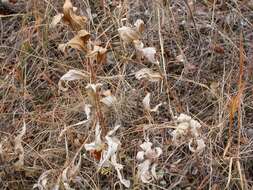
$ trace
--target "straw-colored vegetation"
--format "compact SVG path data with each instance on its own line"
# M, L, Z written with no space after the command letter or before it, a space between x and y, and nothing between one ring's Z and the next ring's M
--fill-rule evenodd
M208 0L199 1L187 0L64 0L57 1L43 0L14 1L8 0L0 0L0 61L1 65L0 88L1 101L0 110L0 189L37 189L41 190L103 189L200 189L241 189L250 190L253 186L253 79L252 52L253 28L253 1L249 0L236 1Z

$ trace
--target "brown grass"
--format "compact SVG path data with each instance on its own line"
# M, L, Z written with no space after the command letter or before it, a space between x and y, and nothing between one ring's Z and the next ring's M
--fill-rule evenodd
M251 0L231 1L210 0L196 1L124 0L102 1L72 0L73 4L78 7L78 13L88 16L89 9L94 19L89 19L88 28L93 40L102 46L108 48L106 63L94 66L96 73L96 82L104 83L117 98L118 102L114 109L109 111L101 108L99 117L103 117L105 128L109 129L119 122L123 126L117 135L122 143L118 156L119 162L124 165L124 176L131 181L131 189L251 189L253 185L253 128L253 86L252 67L253 50L252 43L253 5ZM55 184L58 177L68 164L77 161L76 156L79 152L86 155L82 157L82 165L79 173L80 183L70 184L74 189L125 189L120 183L114 170L104 168L102 172L97 170L95 157L84 150L83 145L94 140L94 125L86 126L81 125L71 128L59 142L58 136L65 127L87 119L81 107L88 97L85 87L91 79L68 83L70 87L67 92L59 92L58 85L59 78L70 69L81 69L89 74L92 72L86 57L77 51L71 50L65 55L57 49L58 45L71 39L74 34L69 26L62 24L53 29L48 29L53 16L62 11L63 1L42 1L30 0L18 2L12 6L15 13L0 16L0 94L1 98L0 111L0 142L3 146L4 154L0 154L0 189L31 189L43 172L51 170L48 184ZM176 118L180 113L186 113L199 121L202 125L204 139L207 146L202 153L190 153L186 142L176 147L172 142L171 132ZM144 138L144 130L152 142L163 149L163 153L159 160L158 170L163 172L163 178L146 185L137 179L137 165L136 154ZM150 63L137 57L133 46L123 44L118 35L117 29L124 25L131 25L138 17L145 21L145 30L142 40L146 46L156 47L159 66ZM25 120L27 130L22 142L25 150L24 168L16 170L13 164L19 159L14 150L14 139L22 127ZM160 83L135 80L134 73L145 66L163 74L164 78ZM151 106L165 101L157 113L147 114L143 108L142 101L147 92L151 92ZM182 63L177 60L179 54L186 60Z

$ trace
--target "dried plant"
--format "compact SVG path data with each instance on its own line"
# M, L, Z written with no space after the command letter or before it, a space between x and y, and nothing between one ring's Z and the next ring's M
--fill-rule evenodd
M0 0L0 24L1 30L0 61L1 65L0 74L0 189L37 189L41 190L88 189L236 189L248 190L253 186L252 157L253 132L252 127L252 79L253 68L250 63L252 56L252 1L215 1L211 0L199 1L175 1L130 0L126 1L107 0L91 1L86 0L42 1L32 1Z
M200 132L201 126L201 125L198 121L193 119L189 116L185 114L180 114L180 115L177 119L178 125L177 125L175 130L171 133L173 137L172 141L177 145L178 144L182 141L188 140L189 141L188 145L190 150L193 152L199 152L203 151L206 146ZM196 144L196 148L193 147L193 142L197 143Z
M130 186L130 181L123 178L120 171L121 170L123 169L123 165L117 163L117 152L119 151L119 147L121 143L117 137L112 135L120 128L120 125L116 125L113 130L109 131L105 137L105 143L101 138L101 131L99 123L97 123L95 133L95 141L89 144L85 144L85 150L95 152L95 155L100 155L98 167L100 169L101 167L108 166L113 166L117 172L118 177L120 181L125 187L129 188ZM105 146L107 143L107 149L106 146Z
M154 179L158 179L156 172L156 168L157 164L156 162L159 157L160 157L162 153L162 149L160 147L156 147L152 148L153 145L154 144L148 141L141 144L140 146L142 150L138 152L136 157L138 161L142 162L138 165L138 175L142 182L145 183L149 183Z

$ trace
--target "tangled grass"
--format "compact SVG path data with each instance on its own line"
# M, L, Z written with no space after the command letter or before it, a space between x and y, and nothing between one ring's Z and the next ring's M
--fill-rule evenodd
M7 4L14 11L10 13L2 12L0 18L0 61L1 65L0 86L1 103L0 116L0 189L50 189L54 188L63 189L126 189L120 181L115 170L109 166L98 168L101 152L87 152L83 145L94 142L96 123L100 122L102 130L102 140L117 123L121 126L118 130L116 136L121 145L117 152L117 162L124 166L121 172L125 178L131 182L130 189L251 189L253 185L253 128L253 91L252 42L253 38L252 27L253 21L252 0L233 1L207 0L200 1L122 0L102 1L72 0L77 9L76 14L87 17L86 28L94 45L106 47L107 51L103 61L92 60L78 50L70 48L64 53L58 49L58 45L66 43L76 35L76 31L65 23L58 23L56 27L50 27L53 17L63 11L64 1L45 1L27 0ZM206 145L201 152L193 152L188 148L189 134L183 137L177 145L173 141L173 132L177 127L177 117L183 112L201 124L200 134ZM123 43L117 30L123 26L132 27L137 19L143 19L145 27L140 39L145 47L155 47L157 64L151 62L142 55L134 45ZM156 165L156 176L148 183L144 183L139 176L138 169L140 162L136 157L144 141L151 141L154 147L161 147L162 153L158 157L145 155ZM108 89L117 100L112 107L94 104L91 119L88 123L79 123L88 119L84 107L87 104L108 96ZM58 84L64 74L73 69L82 71L85 77L81 80L67 82L68 91L60 91ZM158 76L154 82L146 78L136 79L136 72L148 68ZM92 100L86 85L102 83L101 93L97 93ZM150 93L150 109L161 103L157 111L152 112L143 105L143 99Z

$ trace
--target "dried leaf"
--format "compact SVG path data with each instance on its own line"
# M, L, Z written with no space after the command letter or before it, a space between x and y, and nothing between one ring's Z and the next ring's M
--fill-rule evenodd
M159 157L162 153L162 149L159 147L155 147L155 148L145 151L145 157L148 159L153 160L159 158Z
M147 93L142 102L145 109L145 110L150 111L151 107L150 109L150 95L152 94L148 93Z
M109 96L107 96L101 99L100 102L101 102L106 105L106 106L111 107L116 104L117 100L115 96L111 95Z
M121 143L120 142L116 137L112 136L118 129L120 126L121 125L116 125L114 129L108 132L105 138L106 140L107 146L108 144L108 149L103 156L101 161L100 161L99 165L101 168L103 164L109 161L110 158L117 152L118 148L119 147Z
M189 116L183 113L181 113L177 119L178 122L189 122L191 120L191 116Z
M78 80L82 79L87 78L87 75L80 71L76 70L70 70L60 78L58 85L60 90L65 91L69 90L68 89L67 87L63 87L62 82L64 81L66 82L71 81Z
M106 90L108 91L104 91L103 94L105 97L104 97L99 101L101 102L107 106L107 107L111 107L117 103L117 98L113 95L112 95L110 90Z
M80 71L76 70L69 70L67 73L62 76L60 80L68 81L72 81L82 79L87 77L87 75Z
M102 86L104 85L101 83L93 84L91 83L87 85L86 88L87 90L91 90L92 92L96 93L98 89Z
M176 145L177 143L178 136L179 137L183 135L187 134L188 131L190 126L189 123L185 122L178 124L176 129L172 132L172 136L173 138L172 140Z
M154 161L158 158L159 158L162 153L162 149L159 147L152 148L152 145L154 145L150 142L148 141L143 143L139 146L143 149L137 153L137 160L142 161L144 161L138 165L138 176L144 184L145 183L150 183L153 179L153 178L157 179L156 171L156 167L157 165Z
M88 98L90 103L94 106L97 104L97 100L98 96L99 96L97 92L98 92L102 89L100 88L104 85L101 83L94 84L90 83L85 87L87 92Z
M154 159L159 158L161 156L163 152L161 148L159 147L155 147L155 153L153 157L151 158Z
M77 31L83 29L84 29L85 25L87 21L87 18L83 16L79 16L75 14L75 10L72 4L71 0L65 0L65 2L63 6L63 14L64 12L63 20L69 24L73 29Z
M55 171L54 169L50 169L52 170L48 170L42 173L39 178L37 183L33 185L33 189L39 188L37 189L42 190L48 189L47 185L48 179L49 177L47 176Z
M83 52L87 52L88 51L87 47L88 41L90 38L90 33L89 33L85 30L80 30L77 35L73 37L70 41L64 44L59 44L58 49L65 53L66 53L66 48L69 47L76 49Z
M153 47L147 47L140 50L140 51L145 58L152 63L153 63L157 64L158 62L155 57L156 51L157 50Z
M136 159L139 161L143 161L144 160L145 152L143 151L139 151L137 154Z
M142 69L137 72L136 73L135 75L136 79L140 80L143 79L143 78L148 80L152 82L157 82L163 79L162 78L162 77L160 73L156 72L153 71L147 68L144 68Z
M185 59L184 55L181 54L177 56L176 59L177 61L181 63L185 63L186 62Z
M120 172L123 168L123 166L116 161L116 154L121 143L120 142L115 136L113 136L115 133L120 127L120 125L116 125L113 129L108 132L105 138L106 142L107 146L108 144L108 149L106 150L105 151L103 146L102 155L102 156L99 163L99 168L103 167L104 166L109 166L111 165L116 169L118 177L123 185L128 188L130 187L130 181L123 178ZM103 144L100 137L101 133L100 129L97 126L96 131L96 135L97 139L94 140L96 141L90 144L85 144L85 149L89 151L96 150L96 148L101 147L96 145L98 144L99 145Z
M92 105L88 104L85 104L84 106L84 110L87 117L87 120L90 120L91 116L91 111Z
M95 141L91 143L87 144L84 145L85 149L88 151L92 151L101 152L99 151L103 150L104 146L104 144L101 139L101 131L99 123L96 124L95 133Z
M158 62L155 57L156 51L157 50L153 47L148 47L144 48L144 44L140 41L141 34L144 30L144 22L140 19L138 19L135 23L135 28L128 27L124 26L118 29L119 34L121 38L124 42L129 43L133 42L134 45L136 50L140 53L141 56L146 58L146 59L152 63L158 64Z
M163 103L160 103L153 108L151 110L150 103L150 95L152 94L148 93L147 93L143 100L143 105L145 109L146 110L150 112L157 112L159 108L162 104Z
M157 64L158 62L155 57L156 53L156 49L153 47L148 47L144 48L144 44L140 41L138 40L134 40L133 42L136 50L140 53L141 56L146 58L149 62Z
M203 139L201 137L199 130L201 128L201 124L196 120L193 119L189 116L185 114L180 114L180 115L177 119L177 121L180 123L176 126L178 127L171 133L173 138L172 140L176 145L180 143L177 142L180 141L181 137L186 137L182 139L184 140L188 140L189 141L188 145L190 150L193 152L198 152L202 151L205 147L206 146ZM192 145L195 141L197 145L195 149ZM189 138L190 136L190 140Z
M139 33L143 33L145 28L145 26L143 20L139 19L135 22L134 26L135 24L136 29Z
M150 94L149 92L143 100L143 102L144 108L150 112L157 112L159 108L162 104L163 103L160 103L153 108L151 110L150 105Z
M64 53L66 53L66 49L68 45L67 43L63 44L59 44L58 46L58 50L59 50Z
M56 15L55 15L52 20L49 26L49 28L55 28L58 23L60 22L63 17L63 15L64 14L60 13Z
M193 152L199 152L203 151L206 146L203 139L198 139L196 140L197 146L195 149L192 145L193 141L193 140L192 138L188 145L189 146L189 150Z
M158 178L156 172L156 168L158 164L156 163L154 163L151 168L151 172L152 176L156 179Z
M133 42L135 49L141 51L142 48L143 50L144 46L144 45L142 41L138 40L134 40ZM143 56L143 55L142 54L142 56Z
M121 126L120 125L116 125L114 128L107 133L106 137L109 137L115 134L113 133L117 133L116 132Z
M140 146L145 152L151 150L152 145L154 144L148 141L146 142L145 140L145 142L140 145Z
M201 127L200 123L197 121L193 119L191 119L190 122L191 132L195 138L198 138L199 136L199 130Z
M138 176L144 184L145 183L150 183L152 180L152 175L149 170L150 168L151 162L152 161L148 159L138 165Z
M107 49L100 46L95 45L93 48L93 50L87 54L87 57L96 58L98 64L102 63L106 58L106 55Z
M117 172L117 175L120 181L125 187L129 188L130 186L130 181L123 178L120 171L121 170L123 169L123 165L122 165L118 163L117 164L116 158L116 154L114 154L113 156L112 154L111 160L111 164L113 165Z
M124 27L119 28L118 30L120 37L125 43L129 43L134 41L135 40L139 40L140 36L139 32L134 29L130 27L122 26Z

